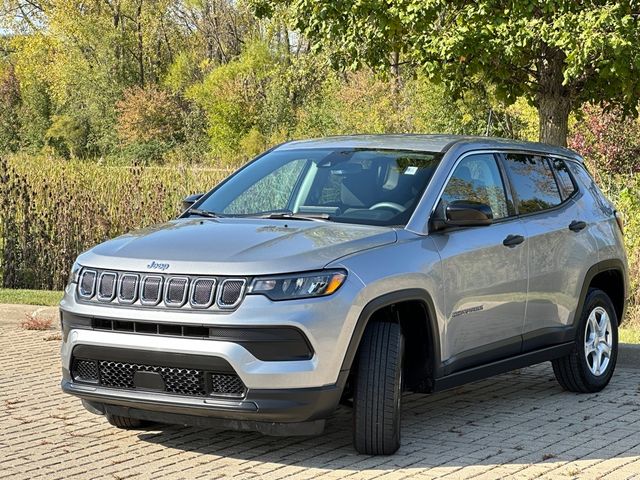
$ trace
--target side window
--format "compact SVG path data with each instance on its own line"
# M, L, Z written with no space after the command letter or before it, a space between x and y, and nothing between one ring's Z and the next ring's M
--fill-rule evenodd
M507 154L505 164L515 193L519 214L535 213L559 205L562 201L553 173L548 162L542 156L522 154Z
M558 181L558 186L562 195L563 199L565 199L569 197L576 191L576 187L567 167L564 161L559 159L551 159L552 163L555 174Z
M458 164L442 195L442 201L447 204L457 200L472 200L486 204L491 207L494 219L509 217L509 211L503 181L495 159L492 154L479 154L466 157Z

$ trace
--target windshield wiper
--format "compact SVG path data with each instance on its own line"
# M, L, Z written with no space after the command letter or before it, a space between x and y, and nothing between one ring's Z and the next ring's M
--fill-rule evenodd
M259 216L259 218L274 219L289 219L298 220L321 221L327 221L331 220L331 216L328 214L323 212L321 213L295 213L288 211L283 212L275 212L264 214Z
M190 209L187 213L190 215L196 215L209 218L219 218L223 215L221 215L211 211L195 208L197 209Z

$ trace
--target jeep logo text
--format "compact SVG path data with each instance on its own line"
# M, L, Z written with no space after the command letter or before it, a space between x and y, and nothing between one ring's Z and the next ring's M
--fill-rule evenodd
M157 270L164 271L168 269L170 265L167 263L158 263L154 261L153 261L147 265L147 268Z

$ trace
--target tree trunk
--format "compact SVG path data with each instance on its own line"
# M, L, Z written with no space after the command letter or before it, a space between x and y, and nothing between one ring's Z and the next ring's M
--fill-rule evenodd
M569 90L563 84L563 66L565 58L564 53L556 50L547 49L538 63L538 84L537 103L539 118L539 141L553 145L566 146L568 130L568 119L571 108L571 99Z
M144 88L145 85L145 79L144 56L143 31L142 28L142 12L143 0L139 0L137 5L136 18L137 48L138 49L137 56L139 75L139 85Z
M402 81L400 69L400 55L398 51L393 51L391 58L391 71L393 79L393 92L396 96L399 94L402 88Z

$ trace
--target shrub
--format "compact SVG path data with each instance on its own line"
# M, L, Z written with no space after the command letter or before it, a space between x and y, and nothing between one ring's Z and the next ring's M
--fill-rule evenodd
M137 144L141 145L148 144L169 144L181 140L183 130L182 123L181 108L177 100L168 93L155 86L150 86L146 88L133 87L126 90L121 100L117 103L118 117L117 129L119 137L125 145Z
M53 321L51 318L40 317L36 315L32 314L26 314L24 319L20 325L22 329L29 330L36 330L40 331L52 329L51 328Z
M576 124L568 140L568 145L582 154L595 172L599 173L612 174L626 173L631 174L640 172L640 119L623 117L618 109L605 109L599 106L587 105L581 111L581 121Z
M88 124L86 121L66 115L56 115L52 117L52 123L45 135L46 141L48 146L52 147L55 153L66 158L73 158L82 156L86 149L89 131Z
M0 159L0 264L2 268L2 285L11 288L27 288L61 290L65 285L70 267L78 254L96 244L130 230L169 220L179 213L182 198L191 193L207 191L227 175L228 171L216 169L106 166L74 160L66 161L54 158L18 156Z

